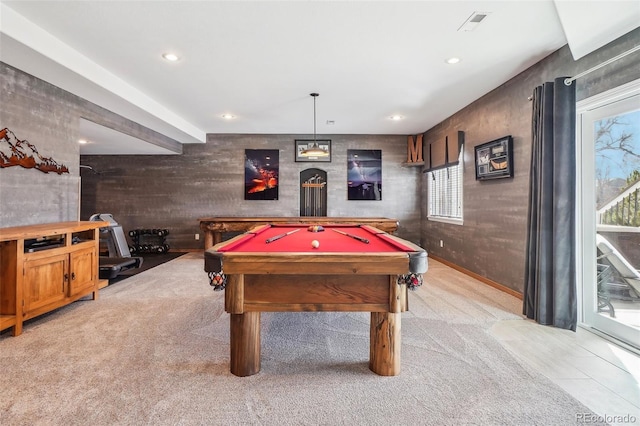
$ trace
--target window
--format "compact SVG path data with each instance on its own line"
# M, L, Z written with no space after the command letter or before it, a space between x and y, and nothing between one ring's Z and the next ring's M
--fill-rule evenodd
M458 164L427 173L428 187L428 219L431 220L458 224L462 224L463 218L463 172L462 149L458 160Z

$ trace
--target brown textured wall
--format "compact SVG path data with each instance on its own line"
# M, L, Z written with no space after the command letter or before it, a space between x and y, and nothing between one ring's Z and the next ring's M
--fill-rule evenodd
M46 174L34 169L25 169L18 166L0 169L0 227L5 227L74 220L79 218L79 148L77 143L79 136L79 118L82 117L154 144L180 152L181 144L129 120L8 65L0 61L0 129L7 127L21 140L27 140L35 146L40 154L68 167L70 174ZM7 152L7 146L3 146L3 152Z
M531 149L531 105L528 99L536 86L563 76L573 76L634 47L640 40L640 30L636 30L576 62L566 46L437 125L426 133L425 141L440 138L454 130L465 131L464 162L464 224L460 226L427 220L427 209L423 206L423 246L429 253L519 292L523 292ZM514 178L480 182L475 180L474 146L511 134L514 141ZM640 54L636 53L603 68L576 81L577 99L580 100L636 79L640 77ZM426 188L421 189L426 198ZM440 239L445 247L439 247Z
M332 139L332 161L328 163L294 162L294 139L308 139L309 135L208 134L206 144L185 145L181 156L82 156L82 163L91 166L101 174L82 171L82 217L86 218L95 213L111 213L126 231L138 228L166 228L171 230L167 240L171 247L177 249L191 249L202 248L204 240L196 241L194 237L199 231L199 218L217 216L299 216L299 173L306 168L316 167L327 171L328 216L389 217L399 219L400 225L398 236L420 243L420 180L424 178L419 168L402 166L407 154L406 136L364 135L322 135L323 139ZM278 149L280 157L279 199L271 201L244 201L244 149ZM382 149L382 201L347 201L347 153L348 149Z

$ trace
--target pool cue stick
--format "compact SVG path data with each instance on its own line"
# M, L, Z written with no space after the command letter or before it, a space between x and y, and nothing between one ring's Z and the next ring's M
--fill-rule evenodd
M281 234L277 235L273 237L269 238L265 240L266 243L270 243L277 240L287 236L300 230L300 228Z
M303 184L304 190L304 216L308 216L310 207L309 206L309 184L310 182L308 178Z
M314 189L314 216L318 216L318 196L319 188L316 186ZM319 180L315 181L318 182Z
M303 183L304 190L305 216L308 216L309 207L308 194L308 185L309 181L308 179Z
M308 191L309 203L309 211L308 215L313 217L313 208L314 210L313 203L313 183L315 179L313 176L309 178L309 187Z
M322 191L324 188L324 181L322 181L322 185L318 190L318 199L321 200L317 203L321 206L318 207L318 216L322 216L322 211L324 208L324 197L322 196L323 192Z
M338 230L334 228L331 228L332 230L336 232L355 239L367 244L369 244L369 240L365 238L361 237L351 234Z
M315 186L313 185L316 180L318 176L317 174L310 179L310 183L312 184L310 187L310 195L311 205L310 214L315 217Z
M320 177L318 181L319 182L319 186L317 190L317 216L321 216L322 206L322 197L323 179Z
M320 185L318 188L317 193L317 197L318 201L317 206L317 212L316 216L320 216L321 215L322 207L322 187L323 189L322 179L319 179Z

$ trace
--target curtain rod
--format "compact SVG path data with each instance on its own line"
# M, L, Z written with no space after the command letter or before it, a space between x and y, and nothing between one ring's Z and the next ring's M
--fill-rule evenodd
M564 82L567 86L571 85L573 81L590 73L622 58L639 50L640 50L640 45L633 48L606 61L583 72L576 75L576 76L569 78L565 78Z

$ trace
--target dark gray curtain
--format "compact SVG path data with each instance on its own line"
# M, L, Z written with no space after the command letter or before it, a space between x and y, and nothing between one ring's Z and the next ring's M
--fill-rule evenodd
M575 84L565 85L564 78L559 78L535 88L533 95L532 136L529 206L523 313L538 323L575 331L577 320L575 242L576 209L575 106Z

